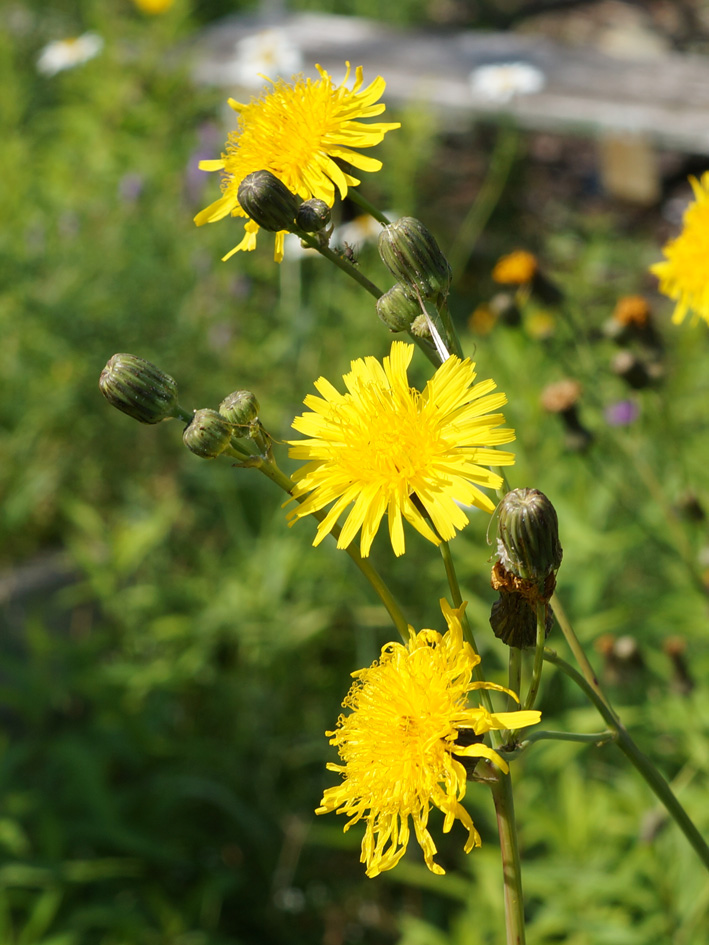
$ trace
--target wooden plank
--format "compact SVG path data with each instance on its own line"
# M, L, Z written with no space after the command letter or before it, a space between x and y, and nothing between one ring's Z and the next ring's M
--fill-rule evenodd
M253 18L228 18L205 31L194 46L194 75L196 82L223 86L233 64L236 42L265 28L281 30L301 49L306 75L317 74L308 64L317 62L341 79L345 59L365 67L365 80L381 73L387 81L386 99L390 104L423 101L452 124L463 115L496 119L513 118L521 127L558 133L629 135L656 145L709 156L709 61L701 56L664 53L645 59L621 59L590 48L568 47L542 37L510 33L407 31L363 19L315 14L291 14L267 23ZM532 94L513 96L506 102L496 102L472 91L470 73L481 66L525 62L544 74L544 88Z

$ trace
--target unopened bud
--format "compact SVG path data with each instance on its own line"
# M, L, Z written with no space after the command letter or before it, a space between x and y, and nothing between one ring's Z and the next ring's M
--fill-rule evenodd
M418 302L410 297L408 287L399 281L377 300L376 307L378 316L392 332L408 331L413 322L421 313L421 308Z
M230 422L218 412L208 408L195 411L193 418L183 431L183 442L188 449L197 455L204 458L214 458L222 453L228 447L234 431Z
M499 508L498 541L498 552L502 566L517 577L539 584L544 583L549 575L557 571L561 563L563 551L559 540L557 514L551 502L543 493L535 489L522 488L511 491L503 499Z
M432 299L447 292L452 278L452 272L448 262L430 231L417 219L410 217L404 217L385 227L379 235L378 246L381 259L397 280L416 289L424 299Z
M259 410L259 403L256 397L250 390L238 390L229 395L219 404L219 414L235 426L231 434L238 437L247 436L254 421L258 420Z
M432 337L428 320L425 314L422 313L414 319L409 330L413 336L431 341Z
M292 229L299 205L299 199L274 175L270 171L262 170L247 175L241 182L238 189L238 202L252 220L265 230L275 232Z
M331 215L331 209L323 200L316 198L312 198L303 202L300 206L297 211L295 220L298 227L308 233L314 233L319 231L326 227L330 223Z
M146 360L130 354L119 353L114 355L108 362L100 375L99 386L103 395L113 406L142 423L154 424L171 417L177 416L177 384L174 379Z

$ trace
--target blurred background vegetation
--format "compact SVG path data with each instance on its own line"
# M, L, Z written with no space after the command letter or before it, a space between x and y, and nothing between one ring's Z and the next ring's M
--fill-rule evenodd
M240 945L380 943L477 945L502 941L501 882L492 803L474 784L467 801L483 837L484 848L464 858L455 830L440 843L446 878L432 877L415 850L394 871L372 882L362 875L357 828L343 836L341 818L314 818L332 757L323 733L334 724L352 671L371 662L392 634L385 615L346 557L326 544L313 551L310 524L285 529L280 495L254 472L198 459L184 451L177 422L145 428L110 409L96 389L100 369L116 350L141 354L177 378L186 407L214 406L234 388L255 390L267 428L280 440L320 372L335 381L353 357L385 354L390 340L366 296L318 260L292 257L276 268L269 243L222 264L219 257L238 240L239 224L194 228L192 215L216 197L216 178L194 172L198 159L219 154L223 92L194 88L182 52L202 26L243 6L234 0L178 0L164 15L146 16L126 0L6 3L0 35L1 338L0 595L0 945ZM592 142L546 140L480 124L444 134L420 107L397 116L404 125L377 150L385 168L362 186L376 204L425 219L448 249L485 177L490 156L505 151L507 183L481 239L456 277L451 304L467 350L509 396L508 420L518 430L512 485L542 488L557 505L565 551L559 593L624 719L671 780L700 829L709 830L709 653L705 580L709 551L703 507L708 497L706 326L675 328L646 271L674 224L660 206L639 209L604 199L595 176ZM615 749L544 743L517 765L517 799L532 942L574 945L697 945L709 936L709 887L687 842L663 817L649 791ZM609 366L620 348L603 330L620 296L639 292L651 300L661 345L659 380L633 390ZM569 300L574 322L546 303L529 300L520 325L488 318L496 257L519 247L531 250ZM444 573L431 546L409 535L406 557L395 563L383 540L375 544L374 563L388 575L417 627L436 626ZM505 659L487 626L491 602L487 521L477 515L453 548L489 673L502 680ZM601 722L562 678L546 673L541 702L547 728L598 731ZM36 60L45 43L88 31L100 33L106 44L96 59L51 77L37 73ZM583 385L578 415L593 441L579 452L540 398L548 384L571 376ZM428 24L461 5L402 0L388 11L399 23ZM302 0L292 8L376 15L379 3ZM477 25L500 26L493 12L515 12L511 4L477 4ZM358 250L361 269L385 281L372 246ZM633 421L618 427L613 410L628 400Z

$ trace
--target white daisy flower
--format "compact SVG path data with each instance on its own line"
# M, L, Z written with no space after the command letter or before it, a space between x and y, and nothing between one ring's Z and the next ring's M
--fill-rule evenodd
M303 69L303 62L300 49L290 39L286 31L279 29L267 29L247 36L234 44L235 59L227 66L228 74L227 80L243 87L258 89L263 87L263 76L266 75L275 80L280 77L289 78Z
M537 93L543 89L546 83L546 78L543 72L534 66L524 62L512 62L481 66L472 71L469 77L471 90L475 96L487 99L492 102L505 103L511 100L514 96Z
M100 53L104 44L103 38L95 32L87 32L80 36L73 38L51 42L43 48L37 60L36 67L40 74L50 77L60 72L82 64L92 59Z

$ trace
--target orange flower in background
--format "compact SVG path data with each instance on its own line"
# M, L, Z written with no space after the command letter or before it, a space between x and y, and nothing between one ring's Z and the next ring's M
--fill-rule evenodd
M522 285L531 281L537 273L538 265L536 257L528 251L517 250L500 258L493 269L492 277L495 282L502 284Z
M650 305L644 297L637 295L623 296L617 301L613 314L613 319L620 324L625 326L629 326L633 325L639 327L646 325L650 316Z

